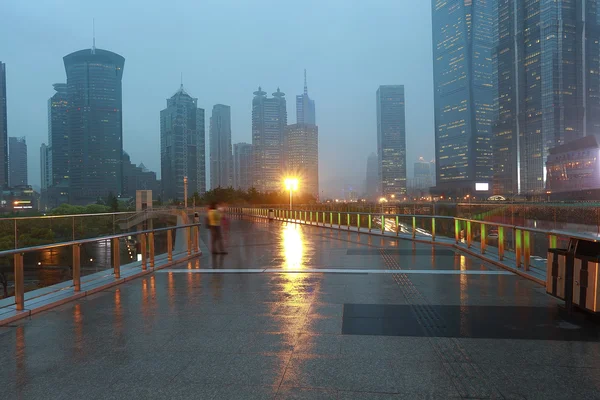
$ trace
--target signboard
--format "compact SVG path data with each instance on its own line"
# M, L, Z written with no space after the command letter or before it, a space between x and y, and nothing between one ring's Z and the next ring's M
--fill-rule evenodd
M475 191L489 191L489 183L475 183Z

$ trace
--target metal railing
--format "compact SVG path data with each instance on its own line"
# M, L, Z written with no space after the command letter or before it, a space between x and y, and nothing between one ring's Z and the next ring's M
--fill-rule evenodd
M381 235L407 238L435 243L441 240L463 246L472 251L478 250L482 255L492 251L496 252L499 261L512 257L517 267L529 272L533 260L543 263L545 269L545 257L548 248L555 248L573 238L600 242L600 236L591 234L556 230L547 230L493 222L448 216L372 213L333 211L293 210L266 208L229 208L230 213L268 219L272 219L358 232L377 233ZM534 256L533 250L541 255Z
M103 241L110 241L112 254L112 268L115 279L120 279L121 273L120 246L120 238L137 237L140 243L141 259L141 269L155 268L155 235L166 231L167 237L167 261L173 261L173 231L180 229L185 229L187 240L187 256L200 252L199 223L190 224L133 232L123 233L95 238L71 241L52 244L0 251L0 257L14 257L14 292L16 311L24 310L25 299L24 254L67 247L72 248L72 286L75 292L81 291L81 247L86 244Z

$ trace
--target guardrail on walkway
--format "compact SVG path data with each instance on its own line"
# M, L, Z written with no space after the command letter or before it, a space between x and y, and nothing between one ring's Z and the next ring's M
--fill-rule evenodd
M155 234L166 232L167 239L167 261L173 261L173 232L179 229L184 229L186 233L187 249L188 256L200 252L199 223L124 233L90 239L77 240L59 243L0 251L0 258L7 257L14 257L14 279L15 305L17 311L24 310L25 303L24 254L48 250L53 250L66 247L70 247L72 251L72 285L74 292L79 292L81 288L81 247L85 244L111 240L111 265L115 280L120 279L121 273L120 246L120 239L130 237L136 237L140 244L141 260L141 269L154 268L155 264Z
M375 232L382 235L435 243L446 244L452 243L478 254L494 253L500 263L507 258L515 262L516 268L529 271L532 266L545 270L548 248L566 247L568 240L572 238L600 241L600 237L596 235L554 230L548 230L447 216L414 215L400 214L323 211L293 210L261 208L229 208L230 213L292 222L358 232Z

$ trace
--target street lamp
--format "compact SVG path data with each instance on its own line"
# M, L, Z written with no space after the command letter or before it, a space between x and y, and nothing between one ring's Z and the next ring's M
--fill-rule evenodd
M385 197L381 197L379 200L379 201L381 205L381 211L383 215L384 212L384 204L382 203L386 203L388 201Z
M288 178L286 179L285 180L285 185L290 194L290 210L292 210L293 192L297 190L298 186L298 179L294 178Z

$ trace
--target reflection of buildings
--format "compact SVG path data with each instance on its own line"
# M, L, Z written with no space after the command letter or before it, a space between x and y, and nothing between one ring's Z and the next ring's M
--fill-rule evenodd
M159 195L160 191L159 185L156 177L156 173L148 170L143 164L137 166L131 162L130 156L125 151L123 154L123 197L128 197L132 198L136 196L136 191L141 190L151 190L155 197Z
M94 48L81 50L63 57L67 78L67 126L69 149L69 196L71 204L87 204L95 202L99 198L105 198L111 193L116 196L122 194L122 153L123 149L122 120L122 78L125 59L117 53ZM50 142L53 151L60 151L57 143Z
M238 143L233 145L233 188L241 190L249 190L252 186L252 176L253 160L252 145L247 143Z
M28 185L27 151L27 146L25 137L9 137L9 187L24 186Z
M383 85L378 88L377 93L377 141L378 145L380 190L383 196L397 195L397 196L406 194L406 138L405 115L405 94L403 85Z
M282 172L285 165L284 153L284 133L287 122L287 115L285 94L278 89L271 98L267 98L267 93L259 88L254 93L252 105L252 134L253 156L253 185L259 192L279 192L282 188Z
M286 173L291 176L296 176L300 181L299 191L310 194L317 199L319 194L318 155L318 128L316 125L300 124L294 124L286 127L285 134Z
M436 194L450 196L461 195L474 192L477 183L490 183L492 178L492 147L491 142L495 95L495 87L492 57L497 35L496 0L433 0L432 7L434 91L436 186L433 190Z
M591 135L570 142L566 144L550 149L546 165L547 171L547 193L551 199L562 200L600 200L600 135Z
M600 36L598 1L554 0L550 1L516 0L498 1L499 27L499 40L497 48L499 114L494 129L494 193L508 195L526 195L543 194L548 183L545 168L552 153L553 165L556 161L556 150L550 151L554 147L600 131L600 48L598 44Z
M8 141L7 118L7 104L6 81L6 64L0 62L0 188L8 186Z
M213 189L220 187L225 188L232 186L232 154L231 131L231 111L229 106L220 104L216 104L213 108L210 120L210 174L211 178L210 183L210 188Z
M197 107L197 99L190 96L181 85L180 89L167 101L167 108L161 111L160 115L161 131L161 181L164 200L173 200L184 201L184 176L188 181L188 196L191 197L195 191L202 195L206 189L205 148L205 129L204 110Z

